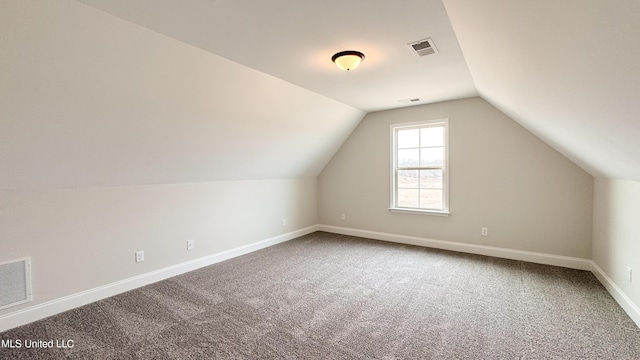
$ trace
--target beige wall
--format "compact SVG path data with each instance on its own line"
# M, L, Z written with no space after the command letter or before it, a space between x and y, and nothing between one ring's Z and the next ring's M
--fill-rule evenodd
M2 232L0 262L27 256L31 256L34 302L0 311L3 314L177 264L238 247L313 225L317 224L317 178L300 179L237 181L188 184L68 189L0 190L0 228ZM135 263L134 252L144 250L146 259L141 263ZM188 239L195 239L195 249L187 252L186 243ZM287 226L282 225L282 218L287 218Z
M634 302L636 306L640 306L640 182L596 178L594 184L593 240L593 260L616 285ZM633 282L629 283L626 277L626 269L628 265L633 271Z
M591 259L591 229L593 180L591 176L502 113L479 97L374 113L366 116L321 174L319 178L319 224L491 246ZM450 129L450 206L451 216L447 217L394 213L388 212L390 193L390 124L429 120L449 117ZM489 236L483 238L480 234L481 227L489 227ZM342 213L347 214L346 222L339 219Z

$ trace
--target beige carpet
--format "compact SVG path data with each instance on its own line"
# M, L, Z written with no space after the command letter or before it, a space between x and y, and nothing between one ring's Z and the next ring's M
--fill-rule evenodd
M203 359L551 359L640 359L640 331L590 272L402 245L318 232L294 240L145 287L0 334L3 340L74 340L72 349L0 349L1 359Z

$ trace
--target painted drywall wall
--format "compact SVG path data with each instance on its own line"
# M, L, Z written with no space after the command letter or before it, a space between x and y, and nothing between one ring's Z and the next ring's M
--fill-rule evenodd
M319 176L319 224L444 240L590 259L593 179L590 175L482 99L471 98L368 114ZM390 124L448 118L450 126L450 217L443 217L390 212ZM481 227L488 227L488 237L481 236ZM344 213L347 217L344 222L339 215Z
M595 178L594 183L593 240L593 260L603 271L633 302L640 309L640 182L611 179ZM627 280L627 267L632 267L632 283Z
M0 115L0 188L111 186L215 181L310 177L317 176L362 118L363 112L278 79L71 0L41 1L0 1Z
M507 114L596 177L623 179L640 181L640 120L640 104L637 100L640 96L640 38L638 34L638 19L640 15L640 2L636 0L562 0L523 1L501 0L443 0L444 4L480 96Z
M317 224L317 178L294 179L210 182L206 183L63 189L25 189L0 191L0 226L2 230L0 262L27 256L31 256L34 302L0 311L1 315L170 266L245 245ZM141 250L145 252L145 262L135 263L134 253ZM187 239L195 239L195 249L187 251ZM288 219L284 227L281 219Z
M44 1L0 1L0 171L0 262L30 255L32 262L34 302L1 311L0 315L33 308L42 303L139 275L291 232L317 223L317 176L362 117L363 112L133 24L80 3L68 0ZM146 260L136 265L133 252L145 250ZM196 249L186 252L186 240L195 239Z

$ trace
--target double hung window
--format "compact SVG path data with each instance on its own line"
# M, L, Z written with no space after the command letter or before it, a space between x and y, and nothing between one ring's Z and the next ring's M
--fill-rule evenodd
M397 124L392 126L392 190L391 211L412 211L448 215L448 123L447 119L408 124Z

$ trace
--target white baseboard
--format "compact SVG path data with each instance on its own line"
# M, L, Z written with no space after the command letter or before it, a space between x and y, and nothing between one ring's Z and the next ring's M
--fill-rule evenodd
M327 232L393 242L428 247L496 257L564 267L583 270L591 271L634 322L640 328L640 309L606 274L594 261L586 259L554 255L549 254L469 244L430 239L348 228L325 225L319 225L319 230Z
M0 332L20 326L103 299L175 276L242 255L299 237L317 231L318 225L308 227L243 246L178 264L88 290L43 303L0 316Z
M586 259L486 246L422 238L326 225L315 225L243 246L207 256L95 288L43 303L0 316L0 332L8 330L26 324L143 286L258 250L302 236L319 230L327 232L393 242L462 252L564 267L582 270L590 270L637 325L640 327L640 309L604 272L595 262Z
M608 291L611 295L636 324L640 328L640 309L606 274L596 263L592 261L592 272Z
M549 265L558 266L582 270L591 270L591 260L587 259L518 250L448 241L437 240L418 237L401 235L356 229L324 225L319 225L319 230L334 233L362 237L379 240L434 248L489 256Z

